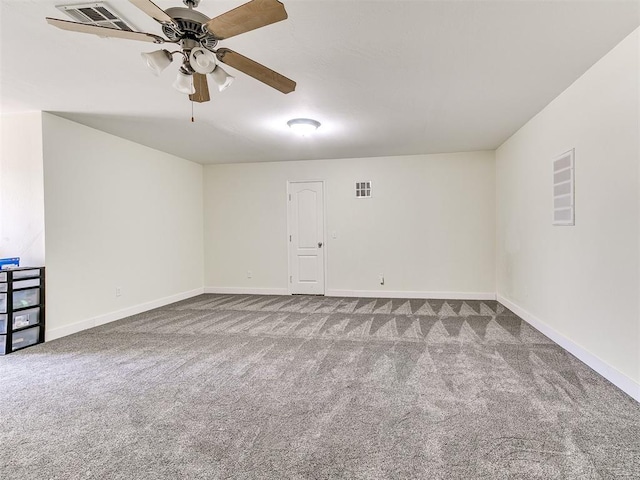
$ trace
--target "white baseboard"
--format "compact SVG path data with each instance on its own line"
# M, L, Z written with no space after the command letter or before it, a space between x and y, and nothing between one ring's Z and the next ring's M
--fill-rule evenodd
M203 287L189 291L180 293L113 312L101 315L65 326L46 330L46 341L52 340L66 336L91 328L118 320L156 308L193 297L204 293Z
M550 339L573 355L584 363L640 403L640 384L636 382L607 363L585 349L554 329L546 323L501 295L497 294L497 300Z
M496 295L492 292L437 292L415 291L395 291L373 290L351 290L329 289L326 292L326 296L346 297L383 298L429 299L456 300L496 300Z
M265 288L243 287L204 287L204 293L211 294L242 294L265 295L289 295L287 288Z
M496 300L496 295L492 292L483 292L479 293L471 292L433 292L415 291L351 290L327 289L324 295L330 297L352 297L375 298L441 299L462 300ZM267 295L289 295L288 289L284 288L264 288L242 287L204 287L204 293L223 294L244 294Z

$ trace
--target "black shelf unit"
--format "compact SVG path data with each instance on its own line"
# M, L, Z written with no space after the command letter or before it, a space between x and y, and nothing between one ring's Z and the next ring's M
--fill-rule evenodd
M24 348L44 342L45 336L45 267L21 267L4 270L0 270L0 355L5 355Z

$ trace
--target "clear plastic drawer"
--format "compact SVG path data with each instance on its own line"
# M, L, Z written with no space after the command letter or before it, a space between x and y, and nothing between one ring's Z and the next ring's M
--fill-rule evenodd
M19 331L20 332L14 332L12 336L12 349L15 350L27 347L38 343L40 328L41 327L37 326L32 328Z
M7 332L7 324L8 326L7 319L8 318L7 314L0 314L0 334L6 334Z
M0 313L6 313L7 309L7 294L5 293L0 293Z
M39 269L31 269L29 270L17 270L13 272L13 278L14 280L26 278L37 277L41 274Z
M25 288L38 287L40 286L40 280L39 278L36 278L32 279L28 279L24 280L14 281L12 285L13 290L21 289Z
M39 305L40 301L40 291L37 287L33 289L31 289L16 291L13 292L13 309L18 309L35 306Z
M40 312L40 308L38 307L36 308L21 310L13 313L13 317L12 324L14 330L37 324L39 323Z

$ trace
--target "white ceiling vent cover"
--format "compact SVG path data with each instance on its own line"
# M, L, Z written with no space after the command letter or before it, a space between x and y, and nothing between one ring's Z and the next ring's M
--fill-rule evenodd
M553 225L558 225L571 226L575 225L574 184L574 170L575 164L574 151L573 149L555 158L553 162Z
M112 7L103 2L98 3L93 3L70 5L60 5L55 7L65 13L75 21L79 22L103 27L112 28L128 31L133 31L134 29L131 24L114 11Z

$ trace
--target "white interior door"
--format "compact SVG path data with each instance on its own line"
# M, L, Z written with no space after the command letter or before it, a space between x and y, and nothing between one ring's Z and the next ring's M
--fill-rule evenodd
M290 294L324 294L324 241L324 213L323 182L319 181L312 182L288 182L289 254L289 274Z

